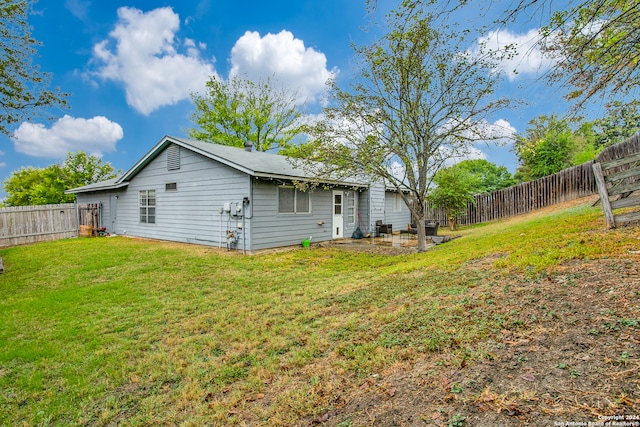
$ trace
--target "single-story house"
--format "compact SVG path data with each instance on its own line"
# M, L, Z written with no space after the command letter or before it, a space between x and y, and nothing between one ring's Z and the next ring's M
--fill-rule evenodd
M374 233L377 219L403 229L410 221L410 214L400 195L385 188L384 184L359 179L345 180L323 180L316 188L304 190L294 184L311 180L303 169L297 167L285 156L166 136L121 177L69 190L77 195L77 204L94 203L101 205L101 225L108 233L223 247L251 252L264 249L300 244L302 240L311 238L312 242L351 237L358 226L365 233Z

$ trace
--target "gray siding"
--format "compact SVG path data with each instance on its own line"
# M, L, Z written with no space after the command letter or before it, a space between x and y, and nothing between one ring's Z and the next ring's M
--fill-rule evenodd
M189 150L181 149L180 169L168 171L167 166L167 155L166 150L161 153L131 180L126 190L118 200L118 209L117 234L121 234L166 240L226 247L226 230L229 228L235 231L238 220L232 218L226 213L220 214L219 210L225 202L241 204L243 197L249 197L249 178L245 174L225 166ZM141 223L139 216L139 194L140 190L156 190L156 224ZM247 223L234 248L242 249L244 236L248 242L249 224ZM177 183L177 190L165 190L165 183Z
M407 227L410 222L410 211L398 193L389 191L385 191L385 217L384 222L393 225L393 230L396 232Z
M384 185L379 183L371 184L370 193L370 206L371 204L370 230L375 230L375 224L377 220L383 220L385 223L385 189Z
M332 215L333 207L332 191L341 189L339 188L327 189L317 188L311 191L311 212L299 214L278 214L278 189L279 183L255 179L253 183L251 207L252 250L256 250L284 246L299 245L303 239L312 238L312 243L331 240ZM357 226L357 214L355 224L348 224L345 204L344 238L350 237ZM360 197L356 194L356 207ZM353 191L343 187L343 191Z
M360 227L363 234L371 233L372 229L371 212L371 203L370 196L371 192L369 188L360 190L358 196L358 200L357 207L359 215L357 219L357 225Z

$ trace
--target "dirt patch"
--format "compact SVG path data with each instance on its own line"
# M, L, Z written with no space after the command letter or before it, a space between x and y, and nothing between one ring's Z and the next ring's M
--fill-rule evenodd
M557 273L535 280L519 277L496 277L484 286L470 289L470 297L488 293L489 287L497 309L490 315L503 315L510 320L501 332L470 348L462 348L455 354L432 353L412 363L399 363L389 370L368 378L361 387L343 394L344 404L330 412L310 420L308 424L326 426L512 426L604 425L607 421L631 423L610 425L640 425L640 366L640 272L639 255L630 254L629 258L574 262L560 267Z
M318 247L338 247L342 249L374 254L391 256L407 254L417 253L417 238L413 236L395 234L387 237L376 237L357 239L344 239L319 243L314 246ZM427 240L427 250L438 245L430 240ZM460 236L445 236L449 240L438 244L445 244L449 241L461 237Z
M341 249L380 255L388 255L392 256L406 254L417 253L417 240L402 239L398 236L393 237L381 238L347 239L324 242L317 244L318 247L338 247Z

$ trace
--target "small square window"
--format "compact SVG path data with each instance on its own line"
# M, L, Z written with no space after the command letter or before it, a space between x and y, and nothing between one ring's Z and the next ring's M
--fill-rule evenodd
M165 186L165 191L177 191L177 183L173 182L174 183L166 183Z

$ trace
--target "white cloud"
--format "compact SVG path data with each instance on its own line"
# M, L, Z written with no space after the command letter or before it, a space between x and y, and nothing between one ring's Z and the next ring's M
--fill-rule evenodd
M123 128L117 123L113 122L102 116L97 116L89 119L77 118L65 115L48 129L42 124L36 124L24 121L15 131L13 137L16 151L35 157L58 158L65 157L68 152L75 152L81 150L91 155L101 157L103 152L111 152L116 150L116 142L123 138Z
M212 60L207 61L200 58L200 53L207 46L187 38L181 43L174 38L180 26L179 16L169 7L155 9L146 13L134 8L123 7L118 10L118 21L113 31L109 34L110 38L95 45L93 51L94 57L92 62L97 64L97 70L90 74L106 80L112 80L124 84L128 104L141 113L146 115L163 106L175 104L181 100L188 99L191 92L203 89L207 80L216 74ZM187 53L179 53L181 49Z
M437 130L436 132L454 134L457 136L456 141L460 141L465 144L469 142L477 144L482 143L489 143L499 145L506 145L513 141L516 130L507 120L500 119L493 123L483 120L473 123L466 123L462 120L458 119L449 119L446 123ZM457 142L455 145L460 146Z
M485 49L494 52L504 52L496 70L500 70L504 72L510 81L514 81L521 75L535 76L545 72L553 66L553 59L543 54L539 45L541 38L538 29L532 29L525 33L516 34L508 30L501 30L489 32L486 36L479 38L477 46L484 46ZM472 53L478 54L480 48L476 47ZM504 51L508 48L509 52Z
M337 75L338 69L328 70L326 56L310 47L305 47L304 42L295 38L291 32L284 30L277 34L267 34L262 38L258 32L248 31L238 39L231 51L231 65L230 76L245 75L249 78L256 80L273 77L284 84L293 91L298 91L298 102L317 102L321 99L325 91L327 80Z
M514 136L517 132L515 128L511 125L509 121L502 119L500 119L492 123L485 121L476 124L476 128L475 133L486 138L483 142L491 143L499 145L506 145L512 143Z
M72 0L65 0L65 8L73 15L78 19L83 21L87 19L88 14L88 10L91 4L90 1Z
M468 145L454 155L450 148L443 147L442 156L449 159L444 163L447 167L465 160L487 159L487 155L482 150L482 146L486 147L490 145L504 146L512 143L517 130L506 120L500 119L492 123L483 121L476 124L473 128L466 131L465 134L470 140L474 141L474 145Z

